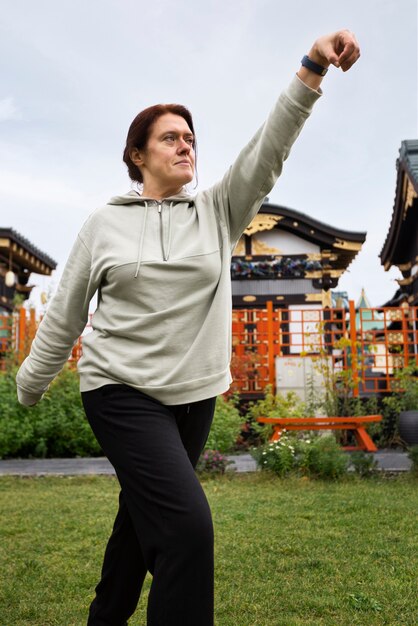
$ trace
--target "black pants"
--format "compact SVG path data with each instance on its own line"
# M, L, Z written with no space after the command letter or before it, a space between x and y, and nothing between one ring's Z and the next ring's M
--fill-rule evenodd
M206 442L212 421L216 398L211 398L189 404L167 406L145 394L125 385L111 384L81 394L87 417L98 442L114 467L121 487L119 509L105 553L101 579L96 588L96 596L90 607L88 626L125 626L137 606L147 569L153 577L147 605L147 626L213 626L214 590L214 539L211 513L206 497L194 470L201 452Z

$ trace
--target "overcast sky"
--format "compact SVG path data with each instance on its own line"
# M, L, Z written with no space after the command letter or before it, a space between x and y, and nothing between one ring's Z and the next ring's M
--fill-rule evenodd
M174 2L159 0L36 0L0 0L1 15L0 32L0 226L14 228L58 262L53 284L58 280L73 242L86 217L111 196L130 190L130 183L121 156L129 123L142 108L158 102L180 102L192 109L199 146L199 190L218 180L265 117L279 94L300 66L300 60L318 36L346 27L354 32L361 44L362 58L347 74L331 67L323 83L323 94L292 151L269 200L295 209L336 227L367 232L366 244L338 285L357 301L363 285L373 305L380 305L394 294L400 274L395 268L385 273L378 257L389 226L395 194L396 162L401 140L417 138L417 0L352 0L348 2L295 0L286 3L275 0L178 0ZM46 291L52 279L32 275L31 281Z

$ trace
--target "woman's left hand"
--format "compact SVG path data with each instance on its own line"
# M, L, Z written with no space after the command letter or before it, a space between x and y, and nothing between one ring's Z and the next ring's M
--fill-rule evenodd
M308 55L310 59L318 63L323 66L327 67L332 64L336 67L340 68L345 72L350 69L355 62L360 58L360 48L355 36L351 31L344 29L328 35L323 36L317 39L313 45Z

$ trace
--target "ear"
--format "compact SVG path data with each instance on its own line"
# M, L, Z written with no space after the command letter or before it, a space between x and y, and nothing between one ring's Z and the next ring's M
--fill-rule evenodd
M143 165L144 163L142 152L140 152L137 148L133 148L131 152L130 153L130 157L132 161L135 165L139 167Z

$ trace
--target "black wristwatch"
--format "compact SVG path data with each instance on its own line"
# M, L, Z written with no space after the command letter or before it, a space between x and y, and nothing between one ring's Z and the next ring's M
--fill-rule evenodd
M306 55L302 58L301 62L302 66L303 66L317 74L321 76L325 76L325 75L328 71L328 69L313 61Z

